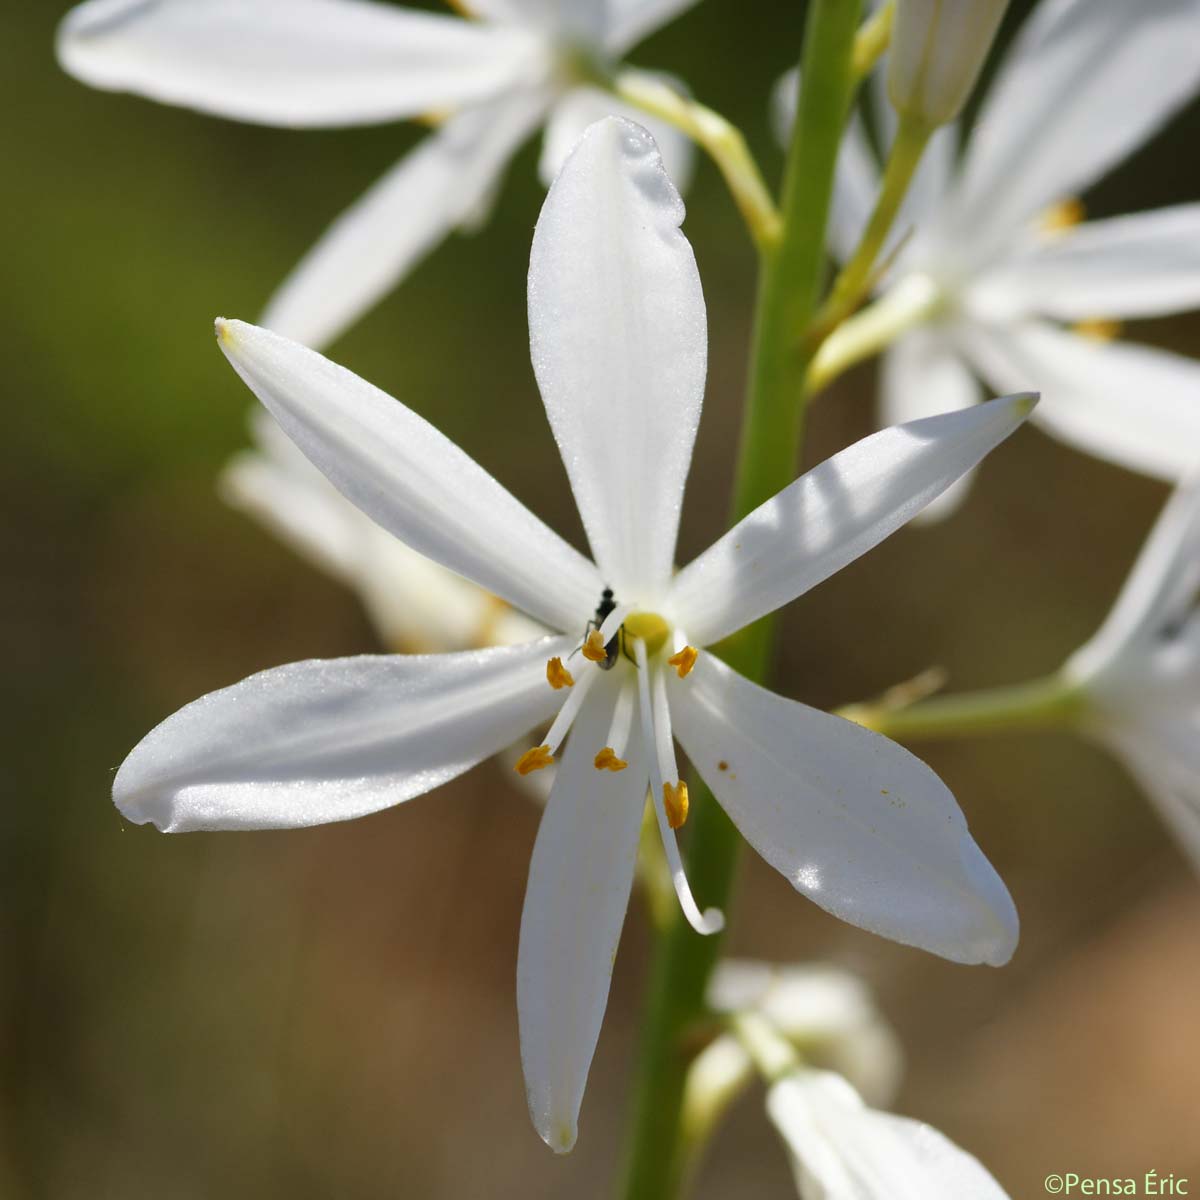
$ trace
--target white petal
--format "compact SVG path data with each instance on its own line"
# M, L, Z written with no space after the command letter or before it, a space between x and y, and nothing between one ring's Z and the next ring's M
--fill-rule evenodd
M888 57L887 72L888 95L897 111L930 127L943 125L956 117L962 109L988 55L1009 0L978 0L946 4L939 0L902 0L897 9Z
M253 829L309 826L363 816L432 790L498 751L549 717L562 700L545 682L545 661L570 651L571 638L548 638L525 646L429 656L374 656L302 662L268 670L191 703L155 728L128 756L114 780L114 801L127 819L138 824L151 822L166 833L206 829Z
M652 33L667 25L696 4L698 0L607 0L607 7L605 46L610 54L620 56Z
M377 525L336 490L262 408L255 409L253 427L260 450L238 453L221 476L221 492L228 503L254 517L303 557L357 591L387 648L408 653L437 653L495 645L511 645L535 640L548 632L473 583L418 554Z
M546 72L544 40L526 31L478 25L453 17L414 11L369 0L91 0L72 9L59 28L58 53L63 67L87 84L108 90L134 92L153 99L251 122L289 126L332 126L380 122L484 100L520 82L536 82Z
M1077 651L1066 668L1071 677L1085 681L1114 661L1134 641L1145 643L1132 651L1139 657L1150 655L1150 645L1164 629L1180 626L1193 603L1200 580L1200 480L1194 480L1177 488L1160 515L1105 622L1085 647Z
M614 960L632 883L647 786L646 762L640 737L635 730L624 755L629 767L617 773L593 767L594 757L603 746L613 712L617 681L608 679L593 689L572 730L539 830L532 858L521 926L517 979L522 1058L531 1117L540 1135L556 1152L564 1153L574 1146L581 1101L606 1006Z
M1111 740L1130 772L1148 796L1194 869L1200 873L1200 777L1193 771L1181 771L1173 764L1163 759L1160 746L1132 729ZM1189 732L1194 742L1196 733L1194 729Z
M1200 56L1194 51L1200 35L1200 1L1188 0L1048 0L1038 6L1017 35L982 108L969 147L953 211L952 233L969 239L981 256L1050 203L1086 189L1148 138L1200 87Z
M918 328L899 339L883 356L881 366L881 424L898 424L942 413L962 410L983 400L983 391L977 379L964 364L949 341L933 330ZM965 500L974 476L971 468L914 517L915 522L933 522L943 519L958 509Z
M542 92L515 93L485 108L473 108L449 119L399 162L331 225L274 294L260 323L299 342L319 349L333 341L394 287L433 248L455 227L469 222L489 198L512 154L542 119L548 100Z
M675 732L693 764L744 837L799 890L831 914L880 935L965 963L1003 964L1011 957L1017 941L1018 917L1004 885L972 839L952 794L926 765L898 745L851 722L786 699L753 684L709 654L702 654L687 678L669 680Z
M1035 401L1027 393L885 429L857 442L805 474L743 520L675 577L668 597L669 612L694 644L709 645L785 604L841 569L900 527L986 455L1027 417Z
M1007 1200L1005 1192L978 1160L956 1146L932 1126L867 1108L845 1079L830 1073L802 1069L770 1086L767 1098L768 1114L789 1148L799 1192L807 1200Z
M1134 318L1167 315L1200 306L1200 204L1185 204L1141 213L1088 222L1050 237L1035 238L1027 250L1005 261L991 276L1026 313L1039 313L1067 321L1098 317Z
M353 582L362 560L366 530L379 528L335 490L260 407L253 410L251 424L260 449L240 452L229 462L221 478L220 489L224 499L234 507L253 516L296 551L324 571L343 581Z
M539 165L540 177L549 188L566 160L588 127L607 116L613 115L639 122L649 130L659 147L668 176L680 192L686 191L691 180L695 156L692 141L668 123L652 117L596 87L582 86L569 90L556 105L547 123ZM681 85L671 77L653 76L681 91ZM627 70L626 74L648 74Z
M621 601L648 603L661 591L671 572L683 490L699 418L706 370L707 340L704 300L692 249L679 229L685 210L649 134L641 127L611 116L591 126L562 170L545 203L534 235L529 278L529 312L533 362L541 391L599 569Z
M1191 473L1200 462L1200 363L1169 352L1126 342L1099 342L1035 320L1003 327L961 326L960 342L978 371L993 387L1005 388L1019 381L1034 381L1044 394L1033 420L1048 431L1085 452L1137 471L1173 481Z
M235 320L218 322L220 345L237 371L303 452L349 500L413 549L482 586L553 629L572 630L593 611L603 585L593 565L549 529L466 454L416 414L372 385L310 350L273 333Z

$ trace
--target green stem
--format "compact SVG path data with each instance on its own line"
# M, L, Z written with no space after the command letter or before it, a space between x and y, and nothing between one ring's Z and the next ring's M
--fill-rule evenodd
M807 18L799 109L789 152L780 213L782 224L777 242L760 246L760 278L748 397L732 512L737 521L793 480L803 427L806 376L811 352L796 331L806 329L814 313L822 279L825 235L836 159L855 84L852 57L861 0L811 0ZM698 937L676 910L672 924L658 936L640 1045L632 1127L622 1195L628 1200L671 1200L681 1191L684 1162L681 1114L687 1065L697 1048L688 1044L688 1033L704 1015L707 984L720 947L720 937ZM707 789L694 780L687 860L690 883L701 904L728 908L740 845L739 835ZM771 643L771 622L762 620L718 648L728 663L754 680L765 679Z
M1021 684L929 699L906 707L897 708L868 704L853 705L839 710L839 715L894 739L950 738L1026 730L1040 730L1070 727L1077 724L1087 704L1084 693L1057 674Z
M852 312L869 290L876 264L933 130L921 121L906 116L901 118L888 158L875 207L858 247L837 278L829 298L815 322L818 337L827 334Z

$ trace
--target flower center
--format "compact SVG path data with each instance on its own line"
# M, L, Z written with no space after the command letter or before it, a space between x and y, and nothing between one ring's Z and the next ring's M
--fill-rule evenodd
M514 767L522 776L551 765L585 698L601 671L609 671L624 659L637 674L649 673L651 661L658 660L672 638L673 628L662 615L618 603L611 588L605 588L593 617L589 620L582 641L566 660L555 656L546 663L546 681L553 690L568 693L543 743L528 750ZM595 769L619 772L628 766L623 756L634 714L635 697L641 685L628 676L622 682L607 741L594 756ZM672 828L677 828L686 819L688 803L686 786L677 780L674 770L669 788L664 774L664 793ZM672 667L682 680L691 672L699 656L696 648L685 646L654 668L657 673ZM568 663L582 668L578 682ZM665 734L669 743L669 724Z

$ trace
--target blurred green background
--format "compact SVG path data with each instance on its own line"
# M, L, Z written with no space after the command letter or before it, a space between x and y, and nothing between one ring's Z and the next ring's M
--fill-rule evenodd
M276 283L332 217L418 138L413 127L298 133L253 128L85 89L56 70L51 35L66 2L8 6L1 48L5 288L0 292L8 420L1 446L5 691L0 930L0 1197L49 1199L606 1196L616 1156L648 946L643 913L635 900L573 1156L554 1159L527 1122L518 1053L513 974L522 892L538 811L490 764L425 799L350 825L296 832L166 837L124 824L108 799L112 773L139 736L185 701L270 664L376 648L357 601L217 500L212 482L227 456L244 444L249 395L212 344L213 316L254 317ZM897 1109L932 1121L983 1158L1016 1198L1040 1196L1045 1173L1200 1175L1200 895L1144 799L1109 758L1066 736L1021 736L991 743L918 748L953 788L1023 913L1023 944L1007 969L963 968L869 937L824 915L748 854L729 949L773 960L826 957L863 972L904 1037L911 1064ZM822 705L860 699L936 663L958 688L1015 681L1057 665L1099 622L1166 493L1164 487L1085 458L1026 428L989 459L967 509L939 528L906 530L787 611L779 679L782 692ZM513 166L493 219L477 237L452 239L331 353L430 418L568 536L581 538L563 472L542 417L526 349L524 270L540 199L530 146ZM687 219L708 298L712 353L707 408L685 508L682 561L723 527L754 288L751 250L712 167L700 164ZM768 88L796 56L801 5L709 0L638 50L634 61L684 75L698 95L742 124L772 177L780 165L766 124ZM1200 113L1192 109L1086 199L1096 215L1194 198ZM751 1095L714 1142L699 1196L793 1195L784 1156ZM815 410L805 458L812 463L872 429L872 370L852 374ZM1179 349L1200 350L1198 318L1139 326L1134 336Z

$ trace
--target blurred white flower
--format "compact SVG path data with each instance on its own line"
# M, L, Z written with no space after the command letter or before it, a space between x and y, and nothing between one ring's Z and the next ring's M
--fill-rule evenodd
M1006 1193L981 1163L927 1124L869 1108L845 1079L828 1072L799 1069L774 1082L768 1090L766 1111L786 1143L801 1200L1006 1200Z
M897 0L894 28L891 41L887 82L890 101L899 113L928 126L939 126L957 117L980 73L1009 0Z
M1088 701L1084 719L1086 731L1118 754L1152 799L1198 870L1200 866L1200 611L1197 606L1200 583L1200 482L1179 487L1163 510L1111 612L1095 636L1069 660L1063 671L1067 681L1082 689Z
M686 10L696 0L468 0L460 5L468 20L365 0L87 0L69 12L59 28L58 53L62 66L85 83L253 123L316 128L372 124L416 117L434 118L439 127L335 221L275 294L261 323L309 346L324 346L353 324L449 232L480 223L511 156L540 125L546 125L540 172L547 185L586 126L608 113L638 115L592 83L639 41ZM692 145L670 126L641 117L659 139L673 178L682 188L690 173Z
M746 839L799 890L832 913L880 934L965 962L1004 963L1015 948L1018 918L1006 889L971 838L954 798L929 768L897 745L852 723L772 694L696 648L718 641L805 592L889 535L1020 424L1034 400L1019 396L872 435L793 482L676 575L672 568L681 501L700 413L707 356L706 313L692 249L679 229L684 208L645 129L611 117L590 127L550 191L534 236L529 283L531 342L536 376L596 561L575 552L471 459L410 410L326 359L276 334L231 321L217 327L227 357L288 434L347 497L406 543L561 633L522 646L420 657L387 656L304 662L267 671L188 706L153 730L122 764L113 797L128 819L170 830L306 826L368 814L432 790L538 725L551 729L520 765L530 771L550 761L573 728L534 847L518 959L518 1003L529 1104L536 1128L558 1152L571 1148L634 871L647 782L680 904L697 930L718 929L720 913L700 914L683 875L674 829L686 818L687 794L676 767L673 733Z
M418 654L518 644L542 636L548 631L495 596L404 545L349 502L305 456L261 407L252 414L252 431L257 447L234 456L221 479L221 492L230 504L252 515L304 557L357 592L384 643L392 650Z
M796 1047L806 1061L846 1077L873 1105L890 1103L898 1089L903 1069L903 1054L898 1038L877 1007L865 983L850 972L826 963L780 966L758 961L730 959L719 962L709 987L708 1002L715 1011L728 1014L753 1011L765 1018Z
M932 138L883 255L896 254L881 288L896 311L923 321L886 351L882 366L883 425L968 406L983 397L977 376L998 392L1036 385L1044 395L1033 418L1043 429L1089 453L1138 471L1176 481L1200 464L1200 363L1162 350L1104 338L1115 331L1110 319L1162 316L1200 305L1200 203L1072 225L1080 210L1070 199L1095 183L1165 124L1200 87L1200 0L1043 0L1021 28L986 97L960 162L956 162L957 130L947 125ZM829 237L835 254L849 259L869 218L879 185L879 170L861 121L851 126L840 156ZM876 85L876 114L885 145L894 134L895 116ZM788 120L794 108L794 76L778 90L777 113ZM947 512L965 491L965 482L928 510L926 516Z

